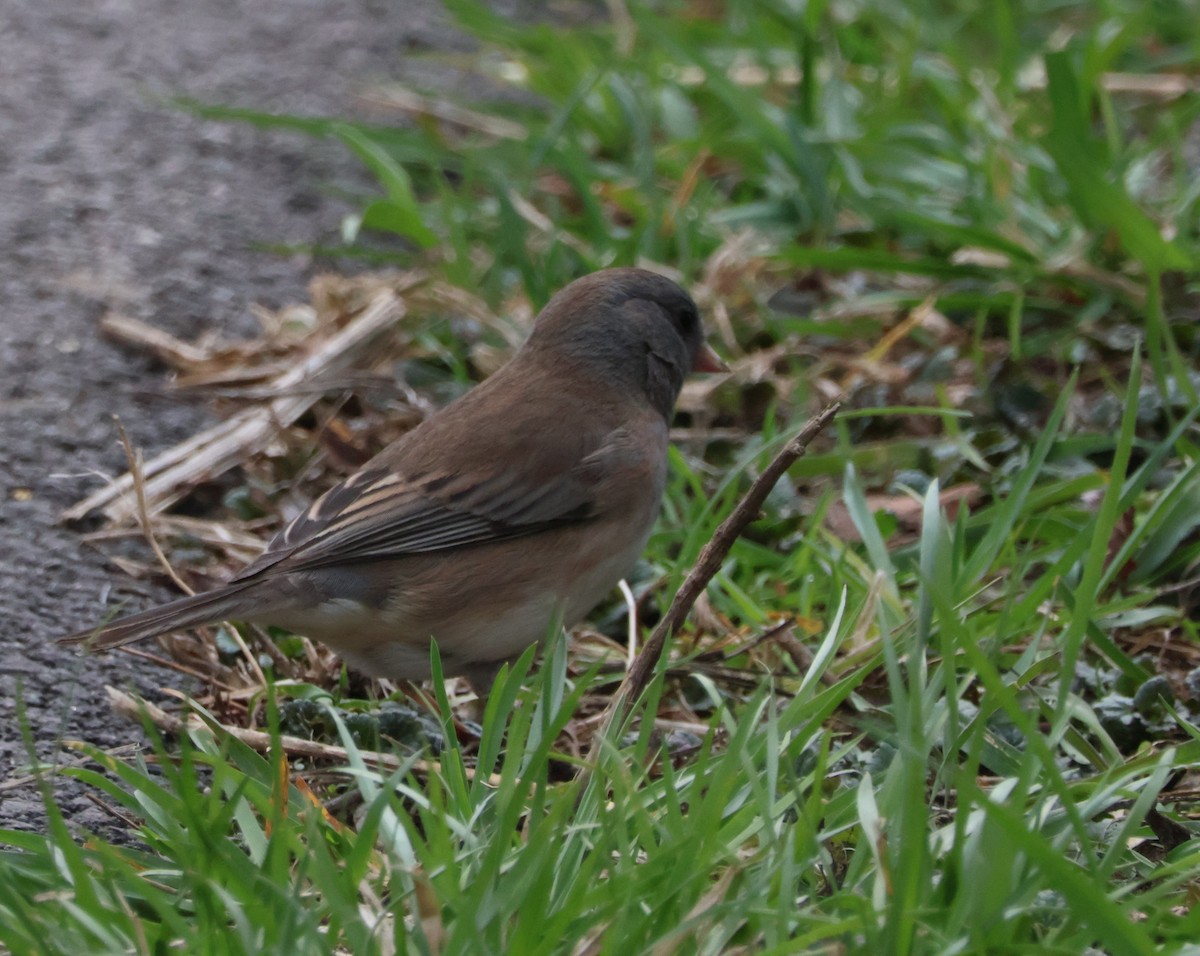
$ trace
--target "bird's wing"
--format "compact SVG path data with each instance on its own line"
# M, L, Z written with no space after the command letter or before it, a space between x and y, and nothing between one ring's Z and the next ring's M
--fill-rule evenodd
M625 429L617 429L587 454L542 453L535 442L516 468L471 468L458 473L438 471L408 477L387 462L371 465L330 490L272 540L265 552L235 578L240 581L266 570L293 571L431 552L528 535L552 527L588 521L599 513L610 460L623 458L630 443Z

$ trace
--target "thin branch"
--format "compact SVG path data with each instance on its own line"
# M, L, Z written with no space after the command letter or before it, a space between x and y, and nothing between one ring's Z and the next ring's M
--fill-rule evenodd
M152 523L146 498L141 451L135 451L120 419L114 415L114 419L125 452L135 495L137 516L144 535L158 561L167 574L180 590L191 597L195 592L174 570L154 535ZM238 646L260 686L266 686L267 681L256 656L251 652L238 630L230 626L227 631Z
M719 569L734 543L749 523L757 517L768 494L792 464L805 454L808 445L830 422L840 408L840 402L833 402L808 421L761 473L730 515L722 522L702 551L664 616L658 624L607 708L606 729L622 721L649 684L652 674L665 653L668 640L683 623L696 601Z
M130 478L135 495L136 513L144 536L157 560L168 576L183 593L190 596L196 593L175 571L158 543L154 533L146 499L142 457L140 451L135 451L120 418L114 414L113 418L126 455Z
M111 707L119 714L139 723L145 716L156 726L170 734L181 735L201 729L213 734L217 729L260 753L270 753L274 742L271 734L208 721L193 713L185 718L170 713L144 699L137 698L109 685L106 689ZM345 748L312 740L281 734L278 738L279 744L288 756L311 760L334 760L350 766L350 752ZM391 753L365 750L358 751L358 755L365 763L384 771L393 771L408 764L413 772L427 774L441 771L438 761L420 760L410 763ZM488 786L496 787L500 785L499 774L489 774L484 778ZM472 780L480 771L467 768L464 772Z
M395 82L367 89L358 94L357 98L373 106L389 108L422 116L428 116L464 129L483 133L497 138L524 142L530 134L524 126L517 122L467 108L448 100L427 96Z
M366 308L268 385L286 397L276 398L263 407L245 409L156 456L142 466L145 508L155 515L179 499L200 480L222 474L269 443L283 427L289 426L321 398L319 391L290 395L291 389L311 383L314 378L343 371L406 315L407 305L394 288L378 293ZM100 509L113 524L125 523L137 514L137 503L130 500L134 485L131 475L127 473L66 510L59 519L67 522L79 520ZM410 276L409 288L419 278Z

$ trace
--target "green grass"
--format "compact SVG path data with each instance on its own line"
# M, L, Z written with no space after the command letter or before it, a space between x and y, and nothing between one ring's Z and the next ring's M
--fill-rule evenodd
M561 644L532 672L528 656L496 687L476 746L461 745L449 724L437 762L382 775L363 760L344 708L329 715L352 757L341 772L258 754L209 726L127 763L93 750L94 767L71 770L142 827L136 850L77 835L56 810L47 774L48 833L0 832L0 941L13 952L389 953L1196 953L1199 854L1191 835L1187 778L1200 760L1200 733L1187 675L1198 655L1187 595L1200 553L1195 310L1200 188L1195 184L1197 100L1124 93L1105 77L1190 71L1200 52L1200 16L1189 2L808 2L749 0L631 9L631 22L570 30L506 23L470 0L447 3L483 46L475 62L530 94L494 106L527 131L518 141L423 121L405 130L196 107L212 114L339 137L376 173L381 189L347 225L344 252L424 265L499 304L526 298L536 306L573 276L609 264L667 265L730 314L722 347L740 372L689 416L735 436L675 452L664 516L646 554L651 599L664 604L750 479L828 385L847 388L851 411L775 493L708 589L712 626L680 634L670 666L629 724L603 738L596 772L581 778L570 745L612 685L598 670L570 670ZM430 322L422 348L448 348L447 375L467 380L471 367L444 323ZM815 662L802 668L783 642L753 640L783 615ZM278 686L279 696L334 700L326 689ZM317 802L337 794L356 809L338 821ZM672 738L670 719L704 731Z

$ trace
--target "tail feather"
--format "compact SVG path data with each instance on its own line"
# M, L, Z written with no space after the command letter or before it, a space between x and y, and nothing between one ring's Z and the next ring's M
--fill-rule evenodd
M148 638L184 629L211 624L224 620L243 616L250 608L245 593L256 582L232 583L214 590L187 597L149 609L114 622L79 631L57 639L58 644L82 644L92 651L106 650Z

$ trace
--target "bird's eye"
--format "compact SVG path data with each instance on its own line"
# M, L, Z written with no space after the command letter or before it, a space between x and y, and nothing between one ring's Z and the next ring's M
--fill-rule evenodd
M681 333L687 333L694 329L699 323L699 318L695 309L689 304L682 304L673 309L666 310L672 322Z

